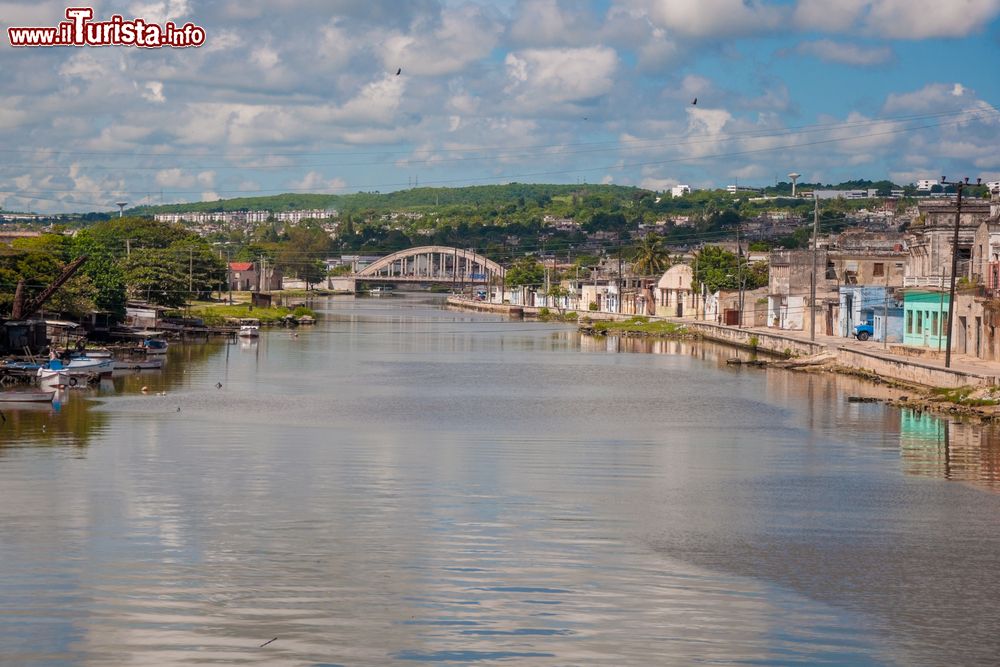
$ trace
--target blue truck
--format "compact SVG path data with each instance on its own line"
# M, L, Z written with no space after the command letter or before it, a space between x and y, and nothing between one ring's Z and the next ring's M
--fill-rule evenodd
M855 327L854 336L860 341L866 341L874 335L874 331L873 322L869 320L869 321L859 324Z

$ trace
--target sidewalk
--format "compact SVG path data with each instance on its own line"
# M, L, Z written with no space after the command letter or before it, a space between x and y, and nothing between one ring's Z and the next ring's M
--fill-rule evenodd
M987 384L1000 384L1000 362L983 360L969 355L952 353L950 370L946 368L944 358L910 356L893 352L885 348L883 343L874 341L858 341L857 339L817 334L814 341L832 351L843 350L919 368L934 369L943 372L953 372L980 378ZM810 340L810 335L800 331L779 331L784 336L805 342ZM762 327L746 328L745 330L762 333L775 333L779 330Z

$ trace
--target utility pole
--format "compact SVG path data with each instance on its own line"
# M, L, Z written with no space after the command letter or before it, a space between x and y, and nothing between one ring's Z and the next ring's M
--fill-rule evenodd
M737 222L736 233L737 269L738 291L738 328L742 328L743 324L743 315L744 305L742 267L742 256L740 240L740 224Z
M947 322L947 340L945 362L945 367L950 369L951 363L952 336L955 302L956 278L959 235L963 190L969 182L968 177L955 182L949 182L942 176L941 185L956 185L957 198L952 250L952 256L949 295L949 304ZM981 185L981 178L977 178L976 185Z
M883 324L882 328L883 338L883 349L887 350L888 330L888 317L887 317L889 298L889 262L886 260L885 279L885 294L883 310Z
M622 312L622 305L623 277L622 273L623 269L622 256L622 251L621 230L618 233L618 246L617 250L618 258L618 280L617 309L618 314Z
M815 308L817 285L818 241L818 230L819 226L818 209L818 199L815 190L813 194L814 202L813 250L810 295L810 312L811 316L810 320L811 324L810 341L815 343L815 330L816 308Z

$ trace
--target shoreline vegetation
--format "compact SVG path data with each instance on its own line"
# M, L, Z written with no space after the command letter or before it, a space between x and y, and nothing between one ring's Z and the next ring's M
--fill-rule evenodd
M584 315L580 320L579 329L581 333L598 336L615 335L641 337L676 338L694 338L701 337L690 331L684 325L665 321L651 321L648 317L636 316L624 321L605 320L595 321Z
M298 306L291 308L278 306L274 307L254 307L248 303L238 303L236 304L205 304L197 306L191 308L191 315L202 319L209 326L224 326L240 319L251 318L259 320L262 325L270 325L281 324L290 317L297 318L308 316L315 318L316 314L312 309L304 306Z

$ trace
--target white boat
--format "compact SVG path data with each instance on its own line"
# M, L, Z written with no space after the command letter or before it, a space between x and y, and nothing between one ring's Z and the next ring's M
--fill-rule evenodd
M144 370L161 369L163 366L163 359L159 359L136 360L116 360L113 364L113 370Z
M392 286L377 286L369 290L369 294L372 296L378 296L391 295L393 290Z
M242 318L240 321L240 326L237 335L243 338L256 338L259 336L260 322L258 319L252 318Z
M94 359L87 357L76 357L71 359L66 363L58 359L53 359L38 369L37 376L43 379L50 379L59 375L74 376L85 376L105 374L113 371L114 363L113 359Z
M168 343L165 340L154 338L144 339L141 347L147 355L167 354Z

